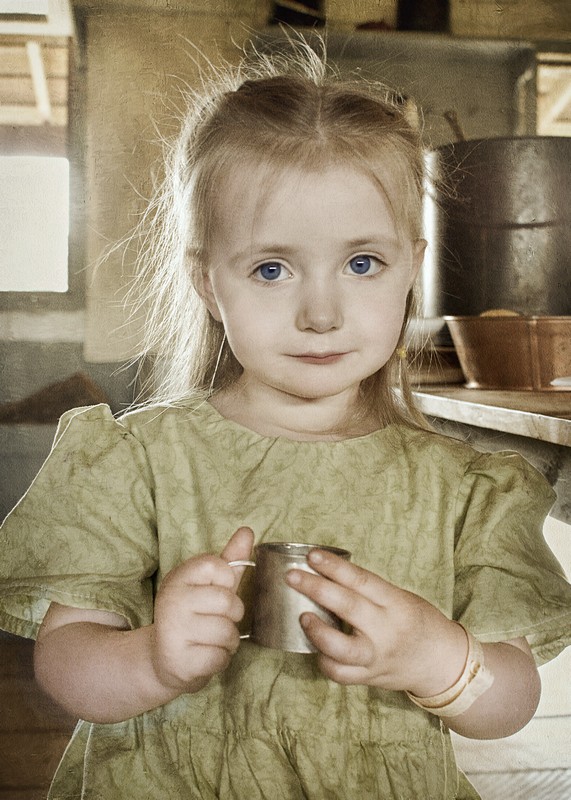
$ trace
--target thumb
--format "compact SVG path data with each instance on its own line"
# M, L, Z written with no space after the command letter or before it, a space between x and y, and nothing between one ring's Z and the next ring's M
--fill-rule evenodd
M250 559L254 542L254 534L251 528L243 526L236 530L229 540L220 556L227 562ZM245 567L234 567L236 575L235 586L237 586L243 574Z

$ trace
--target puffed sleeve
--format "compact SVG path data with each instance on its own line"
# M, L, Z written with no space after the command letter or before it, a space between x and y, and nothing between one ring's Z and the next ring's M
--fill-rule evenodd
M112 414L106 405L71 410L61 418L51 452L26 494L5 520L0 531L0 627L18 635L34 638L51 601L74 607L112 611L125 617L133 628L152 622L152 577L157 568L158 558L152 475L143 445Z
M483 641L499 641L526 636L539 665L554 657L571 642L571 586L566 579L562 568L546 543L542 532L544 520L554 501L554 492L542 476L517 453L481 454L473 461L465 475L457 497L457 536L455 552L456 575L454 616L461 621Z

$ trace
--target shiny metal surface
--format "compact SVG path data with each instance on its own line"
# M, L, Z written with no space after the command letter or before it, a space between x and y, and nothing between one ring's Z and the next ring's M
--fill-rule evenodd
M441 317L445 315L475 315L492 308L507 308L526 315L571 315L571 137L507 137L460 142L439 147L427 156L427 194L425 208L425 236L430 241L422 276L423 312L425 317Z
M299 621L300 615L305 612L311 611L337 629L341 629L341 621L335 616L286 584L285 579L287 571L295 568L314 573L307 561L307 556L310 550L317 548L335 553L343 558L350 559L349 551L320 545L282 542L260 543L255 548L255 562L229 562L236 566L246 564L254 567L253 586L248 590L247 613L251 620L251 631L245 637L262 646L291 652L310 653L316 651L305 635Z

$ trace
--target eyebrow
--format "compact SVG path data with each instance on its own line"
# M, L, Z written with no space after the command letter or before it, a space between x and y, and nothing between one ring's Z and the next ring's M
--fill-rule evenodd
M376 245L380 244L384 247L394 248L395 249L399 247L401 243L397 237L374 234L369 237L360 237L357 239L350 240L346 243L350 249L354 249L365 248L372 245Z
M275 257L276 258L283 256L287 258L291 256L295 253L296 248L292 246L281 245L277 243L260 243L252 242L250 245L232 254L229 260L229 265L237 265L245 260Z
M266 254L274 254L287 257L295 254L299 248L297 246L287 245L269 241L270 242L252 242L250 246L234 254L232 261L237 261L253 256L262 257ZM393 250L398 248L401 244L398 238L393 236L375 235L374 233L370 236L365 236L338 243L340 246L352 251L362 249L381 246L385 249Z

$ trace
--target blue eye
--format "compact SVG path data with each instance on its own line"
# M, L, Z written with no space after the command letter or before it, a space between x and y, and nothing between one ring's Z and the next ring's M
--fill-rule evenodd
M378 258L364 254L356 255L348 261L347 266L351 273L355 275L373 275L379 272L381 268L381 266Z
M275 282L287 278L288 274L282 265L277 262L268 262L257 267L255 274L260 277L263 281L270 282Z

